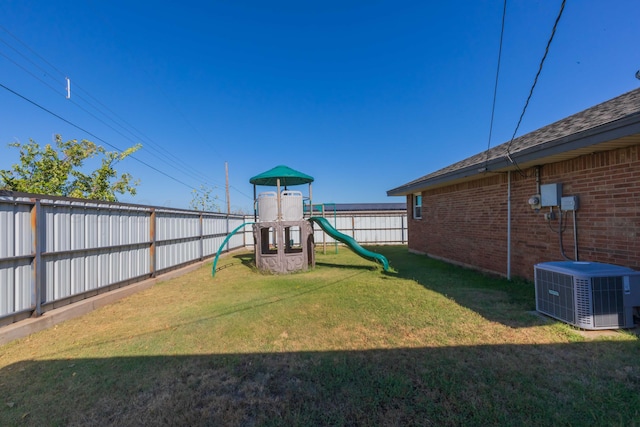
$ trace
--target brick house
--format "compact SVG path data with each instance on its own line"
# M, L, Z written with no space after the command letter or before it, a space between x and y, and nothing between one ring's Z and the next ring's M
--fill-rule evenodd
M406 196L408 212L408 246L410 251L508 277L517 276L533 280L533 267L535 263L567 259L609 263L640 269L640 88L620 96L417 179L388 191L388 196Z

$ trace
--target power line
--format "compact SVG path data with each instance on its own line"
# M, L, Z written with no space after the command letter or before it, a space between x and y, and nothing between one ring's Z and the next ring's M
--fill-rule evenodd
M95 115L77 103L71 100L71 102L83 111L121 136L126 139L135 144L137 142ZM155 157L162 162L168 165L180 170L186 175L194 179L198 180L202 179L188 169L181 167L177 167L175 162L161 158L150 149L148 153ZM125 131L131 132L121 126ZM135 137L136 135L131 134Z
M236 187L232 185L230 185L230 188L235 190L236 192L245 197L251 200L253 200L253 197L246 194L240 190Z
M0 24L0 28L8 34L27 49L50 67L57 72L63 77L65 77L64 73L58 69L26 44L22 41L5 27ZM36 65L36 67L40 68L42 71L46 73L46 71ZM2 42L8 45L9 46L6 42Z
M494 88L492 107L491 113L490 126L487 147L485 162L485 169L488 162L489 152L491 145L492 132L494 119L498 85L502 50L504 33L506 12L507 6L507 0L504 0L502 18L499 48L497 65Z
M151 138L146 135L141 131L129 123L108 107L101 102L80 86L76 84L75 86L82 92L112 114L123 123L131 129L128 129L111 118L107 116L104 112L99 112L108 118L134 137L142 140L157 147L163 154L173 162L181 166L181 170L193 178L207 182L209 178L195 169L194 171L192 166L185 163L159 144L155 143ZM85 99L81 96L77 96L83 100ZM92 104L85 100L90 105Z
M188 164L183 161L139 130L93 96L86 90L76 83L77 88L109 112L122 123L119 122L95 106L83 97L79 95L77 96L101 114L134 137L139 139L155 147L158 154L157 155L150 151L151 154L165 163L172 166L193 178L207 183L209 179L205 174L193 169L193 166ZM107 124L102 122L124 137L135 143L135 141L133 141ZM166 160L161 159L158 155L162 155ZM92 115L95 119L100 120L96 116Z
M192 165L188 165L173 154L134 127L116 114L79 85L75 84L73 85L84 93L116 117L118 120L110 116L81 95L75 95L97 112L123 130L131 135L135 138L142 140L149 145L156 146L157 155L152 148L146 146L146 151L164 163L180 171L193 179L208 182L209 178L204 174L193 169ZM65 78L65 74L6 28L0 24L0 28L8 34L22 46L38 58L59 75ZM51 76L49 72L13 46L0 38L0 41L45 75L55 81L57 80ZM1 55L28 74L49 88L55 93L60 93L57 89L52 86L10 57L0 51ZM70 102L103 124L122 136L135 144L137 142L116 129L71 99ZM165 159L158 156L163 155Z
M549 39L546 46L544 54L539 65L539 67L530 90L526 101L523 109L520 116L515 129L507 147L507 156L512 163L516 163L510 158L510 149L526 111L539 77L541 73L545 60L547 56L557 28L559 22L563 13L564 7L565 9L566 0L562 0L561 6L558 15L556 19Z
M51 89L52 91L57 92L57 90L52 86L25 68L23 67L12 59L4 54L4 53L0 52L0 55L4 57L18 67L39 81L44 85Z
M0 83L0 87L19 97L55 117L85 133L91 136L97 140L120 152L124 151L96 135L85 129L66 119L42 106L17 92ZM198 190L186 183L153 166L131 155L130 157L145 166L193 190L199 191Z
M89 115L112 130L136 145L137 142L132 139L98 117L94 114L83 107L79 104L72 100L70 102ZM0 55L4 57L18 67L49 88L56 93L59 91L55 88L5 54L0 51ZM188 176L196 180L202 180L204 176L199 176L193 173L187 168L182 169L170 161L164 160L150 150L149 153L167 165L175 167L180 170ZM136 137L132 132L120 125L123 130L127 131ZM45 73L47 72L32 62L32 64L38 68ZM112 119L111 120L118 125L119 124ZM105 117L110 118L103 113L102 113ZM208 179L204 179L205 183ZM99 112L101 111L95 109ZM17 52L22 56L24 56Z
M143 68L141 70L156 87L157 91L163 95L166 100L174 109L186 124L203 140L205 139L199 129L195 127L193 123L189 120L187 116L169 96L165 90L163 85L158 84L156 80L148 73L147 69ZM114 27L105 14L98 10L96 14L100 16L106 29L113 31ZM136 54L129 49L129 45L126 44L121 47L132 56ZM212 145L211 148L222 158L220 151L216 145Z

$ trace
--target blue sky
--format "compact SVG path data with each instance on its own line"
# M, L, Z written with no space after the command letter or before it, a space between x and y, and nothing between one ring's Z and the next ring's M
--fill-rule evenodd
M251 210L253 188L248 179L282 163L314 177L313 202L399 202L403 199L387 197L385 191L487 149L503 6L503 1L231 1L58 1L0 0L0 83L74 124L76 128L0 87L0 168L7 169L17 158L17 150L6 147L8 143L33 139L44 145L57 133L65 139L88 139L123 149L141 141L143 149L116 167L141 180L137 197L121 196L120 201L174 207L188 207L192 189L204 184L213 186L221 207L225 208L225 161L229 166L231 208ZM640 67L639 28L640 4L637 0L569 0L518 136L640 86L634 75ZM507 6L502 58L491 147L509 140L515 129L562 1L510 0ZM65 75L71 79L71 100L65 98Z

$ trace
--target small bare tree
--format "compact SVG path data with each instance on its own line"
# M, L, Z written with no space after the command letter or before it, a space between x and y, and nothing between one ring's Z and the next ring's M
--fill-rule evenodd
M190 203L190 207L195 210L202 211L216 212L220 212L220 206L215 202L220 198L216 195L212 195L213 189L215 188L207 185L201 185L199 190L195 189L192 190L192 199Z

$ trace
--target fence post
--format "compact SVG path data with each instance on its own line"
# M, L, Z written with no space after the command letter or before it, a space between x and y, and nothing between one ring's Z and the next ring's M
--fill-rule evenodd
M355 216L353 215L351 215L351 220L352 236L355 240L356 236L355 221Z
M226 235L227 235L231 232L230 225L230 221L228 213L226 216ZM226 247L226 252L229 252L230 250L230 244L228 240Z
M326 233L323 232L322 234L323 238L323 254L327 255L326 254L326 244L327 246L326 239ZM323 203L321 206L321 215L324 219L325 215L325 206Z
M246 229L243 229L242 235L243 237L243 248L244 250L247 246L247 234ZM247 222L246 216L243 216L242 220L243 222ZM254 243L255 245L255 242Z
M150 238L150 276L155 278L156 274L156 239L156 212L155 208L151 208L150 215L150 230L149 228Z
M34 256L32 270L32 307L35 302L35 310L34 314L36 317L42 315L42 300L45 293L43 289L45 284L43 273L42 256L45 232L45 226L40 199L35 199L35 203L31 211L32 252Z
M200 244L199 245L200 252L200 256L199 258L201 262L204 258L204 243L203 222L203 214L202 211L199 215L199 240Z

